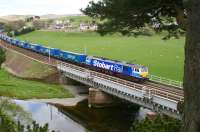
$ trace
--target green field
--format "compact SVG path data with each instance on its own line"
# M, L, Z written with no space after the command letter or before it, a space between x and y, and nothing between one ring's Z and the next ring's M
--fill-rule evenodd
M0 96L13 97L11 98L23 99L40 98L44 99L45 98L63 98L74 97L68 92L70 91L65 90L62 86L58 85L52 85L34 81L30 81L24 80L14 77L10 75L5 71L4 70L0 70Z
M53 47L80 53L87 53L88 55L101 56L109 58L123 61L127 61L133 63L137 63L145 65L149 67L150 74L151 74L168 78L182 81L183 75L184 53L184 43L185 39L183 37L179 39L171 39L166 41L162 40L162 36L157 35L152 37L147 37L141 36L136 38L134 37L123 37L119 35L109 35L102 37L98 34L89 32L79 33L50 32L40 31L36 31L19 37L17 38L44 45L46 46Z

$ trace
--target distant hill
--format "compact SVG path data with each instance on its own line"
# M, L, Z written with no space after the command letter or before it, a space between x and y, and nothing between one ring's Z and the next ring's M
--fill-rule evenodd
M0 22L2 22L7 23L8 21L2 18L0 18Z
M24 20L25 18L34 16L36 15L9 15L5 16L0 16L0 21L1 19L4 20L9 21ZM83 16L79 14L64 15L51 14L47 14L45 15L41 15L40 18L43 19L56 19L63 18L71 16Z
M66 16L68 15L61 15L51 14L48 14L40 16L42 20L43 19L54 19L61 18Z
M6 16L1 16L0 19L3 19L9 21L23 20L25 19L25 18L33 16L34 15L10 15Z

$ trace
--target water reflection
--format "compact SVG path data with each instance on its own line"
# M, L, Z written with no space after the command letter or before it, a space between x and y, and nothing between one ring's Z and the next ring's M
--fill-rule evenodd
M32 118L38 123L42 125L43 125L46 123L50 124L49 125L49 129L51 130L54 130L62 132L85 132L86 130L83 126L73 120L67 116L60 112L59 112L57 108L51 105L47 105L49 104L35 102L23 101L16 100L15 103L21 106L26 110L30 112L32 114Z
M88 130L92 132L127 132L129 129L131 125L134 120L142 117L146 114L144 109L139 110L139 107L131 104L125 103L119 107L105 108L100 109L88 108L87 101L87 100L80 103L75 107L69 107L55 106L44 103L33 102L16 100L15 102L31 113L34 120L36 120L39 124L43 125L48 122L50 130L56 130L62 132L85 132Z
M93 132L127 132L129 129L131 125L131 124L135 118L137 116L139 107L134 105L127 104L123 104L122 106L113 107L109 108L96 109L92 108L92 109L87 107L87 101L85 101L75 106L77 107L58 107L59 110L63 113L69 116L84 126L88 129Z

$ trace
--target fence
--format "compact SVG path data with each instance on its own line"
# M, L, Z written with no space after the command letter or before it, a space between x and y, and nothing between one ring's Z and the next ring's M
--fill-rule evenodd
M183 88L183 82L173 80L163 77L161 77L153 75L149 75L149 79L152 81L157 82L159 83L168 85L180 88Z

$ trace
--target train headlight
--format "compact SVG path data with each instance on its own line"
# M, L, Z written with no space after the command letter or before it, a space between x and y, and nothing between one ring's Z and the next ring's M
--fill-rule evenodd
M140 76L144 78L147 77L148 73L149 72L142 72L141 71Z

